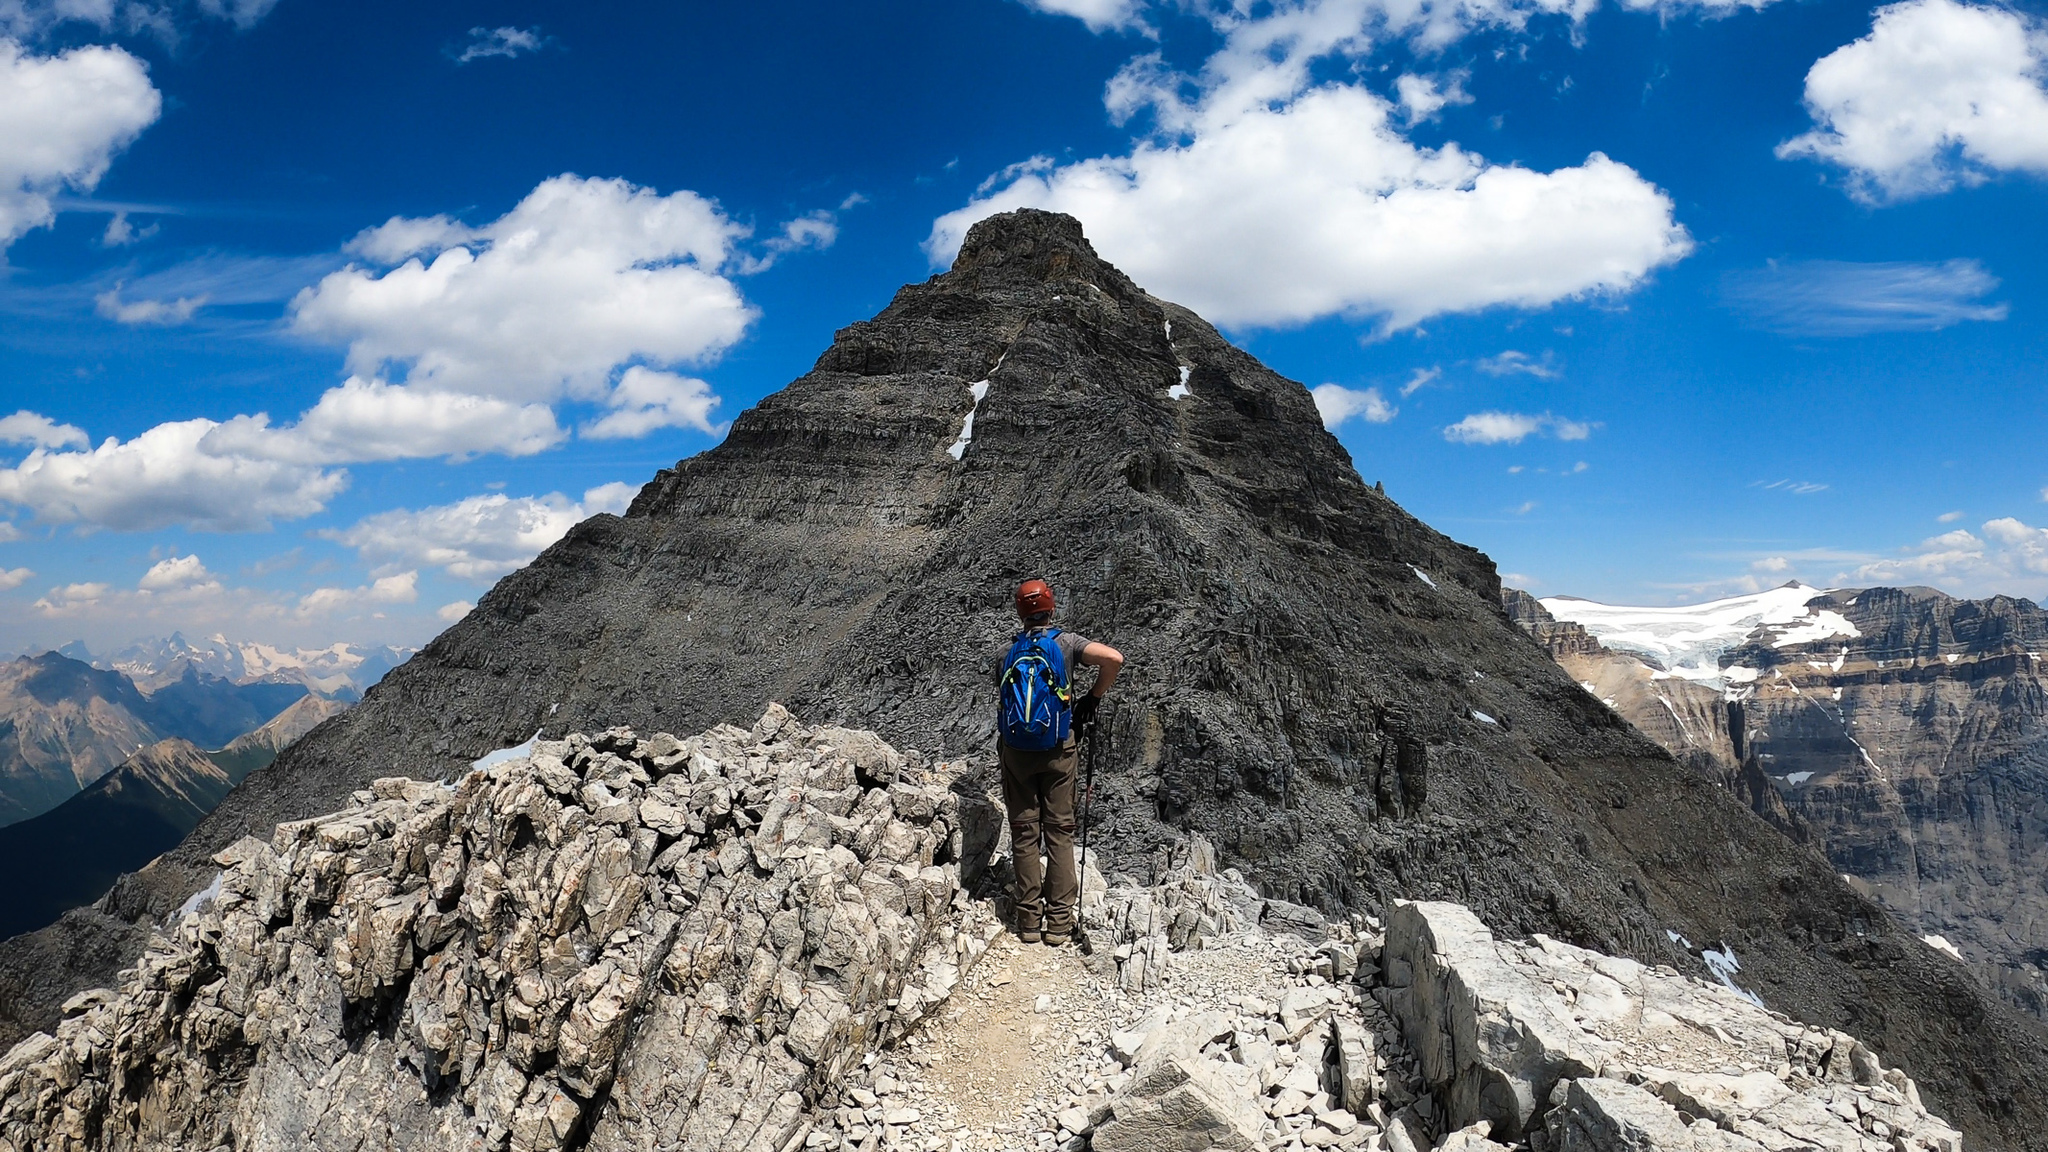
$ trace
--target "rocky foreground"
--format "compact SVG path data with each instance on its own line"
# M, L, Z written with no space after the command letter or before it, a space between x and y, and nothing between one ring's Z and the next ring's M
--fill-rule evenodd
M1913 1081L1851 1036L1806 1028L1738 991L1547 940L1503 944L1461 905L1402 902L1386 919L1329 924L1311 910L1263 898L1192 840L1150 886L1089 868L1091 954L1024 946L1000 934L987 864L1001 834L991 803L961 766L907 759L868 732L805 727L774 707L750 730L724 726L685 740L616 730L546 743L447 783L383 779L335 815L280 826L268 844L249 838L219 854L220 877L111 989L75 996L59 1024L0 1057L0 1152L154 1149L671 1149L758 1152L1064 1148L1119 1152L1325 1148L1600 1150L1959 1150L1960 1136L1923 1107Z

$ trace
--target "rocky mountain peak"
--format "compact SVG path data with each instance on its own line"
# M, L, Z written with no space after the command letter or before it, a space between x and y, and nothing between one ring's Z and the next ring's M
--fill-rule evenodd
M1080 222L1070 215L1034 209L1020 209L988 217L971 227L951 268L941 279L951 286L975 291L1006 280L1029 279L1056 286L1086 284L1126 299L1144 295L1124 274L1098 256L1084 234Z
M1020 212L978 226L952 271L900 290L881 314L841 329L810 371L737 418L725 442L654 476L624 517L596 516L481 598L475 609L372 691L243 782L179 847L115 886L100 911L119 923L168 917L217 872L213 855L244 837L338 808L379 777L458 778L478 756L531 738L611 727L684 733L754 719L775 699L809 723L871 729L893 744L988 770L994 654L1017 628L1010 593L1027 576L1054 584L1064 627L1115 644L1129 659L1098 734L1093 840L1110 868L1151 883L1196 834L1272 902L1382 914L1398 899L1455 900L1509 936L1544 935L1705 977L1708 942L1736 942L1751 986L1768 1004L1890 1050L1963 1129L2021 1148L2048 1137L2048 1103L2028 1095L2048 1074L2048 1034L2008 1013L1843 883L1835 869L1649 743L1568 677L1505 617L1491 560L1427 527L1365 481L1321 422L1307 388L1265 367L1189 310L1144 294L1096 257L1071 219ZM11 992L6 977L33 956L80 955L74 987L106 983L121 954L85 922L0 956L0 1006L47 1023L62 998Z

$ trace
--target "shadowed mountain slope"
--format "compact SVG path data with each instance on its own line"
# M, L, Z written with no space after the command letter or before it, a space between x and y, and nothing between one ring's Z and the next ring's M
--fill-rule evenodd
M656 476L624 517L597 516L491 591L463 621L241 786L177 849L56 929L0 947L0 984L21 955L81 950L114 920L164 915L212 877L210 854L246 833L335 808L375 777L451 775L476 755L531 735L624 724L679 733L751 718L776 699L808 722L848 721L934 754L988 751L992 650L1013 631L1009 594L1019 578L1044 574L1060 594L1064 624L1122 648L1132 662L1106 714L1095 839L1116 869L1147 875L1178 831L1201 831L1272 895L1305 903L1378 907L1399 896L1464 901L1502 935L1536 932L1701 973L1701 960L1666 933L1731 947L1764 1002L1864 1037L1895 1058L1971 1137L1993 1147L2048 1148L2048 1033L2009 1012L1844 884L1827 863L1677 764L1580 689L1501 612L1499 580L1486 557L1427 528L1362 479L1300 385L1268 370L1190 312L1148 296L1095 255L1070 217L1019 211L978 224L950 272L901 291L881 316L844 328L810 372L738 418L724 444Z
M11 936L50 924L66 911L99 898L123 872L138 868L179 842L234 786L230 776L195 744L173 737L144 748L66 802L41 815L0 830L0 875L17 879L0 892L0 935Z

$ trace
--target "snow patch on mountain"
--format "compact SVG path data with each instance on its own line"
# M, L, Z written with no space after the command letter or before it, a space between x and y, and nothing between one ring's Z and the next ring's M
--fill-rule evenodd
M1859 636L1857 627L1834 609L1809 606L1824 591L1794 582L1765 592L1679 607L1622 606L1560 596L1539 601L1557 620L1578 623L1606 647L1648 658L1672 676L1723 688L1756 680L1756 670L1740 666L1723 666L1723 656L1744 644L1759 641L1778 647Z

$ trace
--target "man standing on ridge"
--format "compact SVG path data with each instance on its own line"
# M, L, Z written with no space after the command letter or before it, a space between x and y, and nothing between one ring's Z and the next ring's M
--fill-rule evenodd
M1018 931L1022 940L1063 947L1071 939L1077 912L1076 795L1079 755L1076 734L1089 739L1101 698L1111 689L1125 660L1117 649L1050 626L1055 606L1052 590L1042 578L1022 582L1014 598L1023 629L1003 653L998 665L998 748L1003 794L1011 831ZM1075 699L1069 676L1077 664L1090 664L1098 669L1091 691Z

